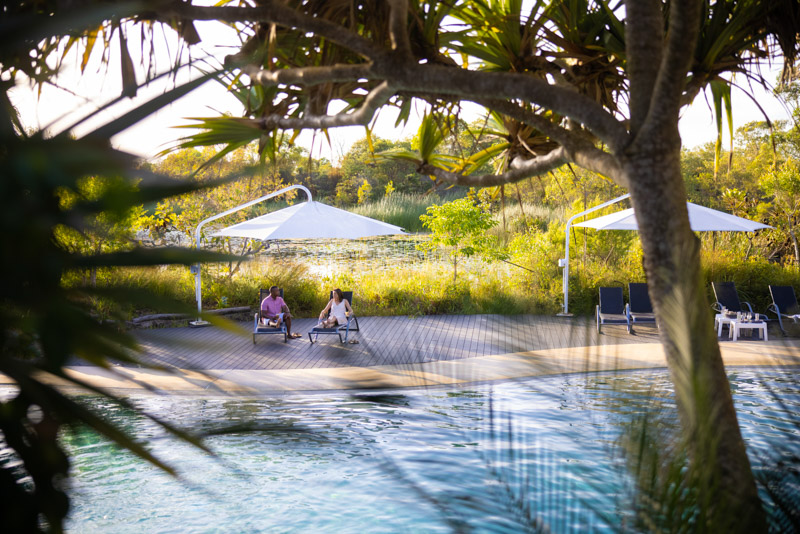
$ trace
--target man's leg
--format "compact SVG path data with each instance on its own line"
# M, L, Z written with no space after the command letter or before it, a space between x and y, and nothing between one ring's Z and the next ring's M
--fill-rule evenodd
M287 334L289 338L293 338L300 337L299 335L297 336L293 335L291 329L292 318L291 314L287 312L283 314L287 330Z

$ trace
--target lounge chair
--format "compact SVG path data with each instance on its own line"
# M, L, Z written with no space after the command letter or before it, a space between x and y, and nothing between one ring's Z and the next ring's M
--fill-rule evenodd
M783 326L782 318L790 318L795 322L800 321L800 307L792 286L776 286L770 285L769 288L773 303L768 306L767 313L776 313L782 334L786 336L786 331Z
M625 311L625 306L623 300L623 288L619 287L599 287L599 303L596 307L596 320L597 332L601 333L601 325L606 324L626 324L630 332L630 323Z
M754 313L751 304L746 301L740 301L734 282L712 282L712 287L716 300L712 307L718 312L721 312L723 307L729 311L738 312L747 312ZM768 321L767 316L762 314L754 314L758 321Z
M337 325L327 328L317 326L311 329L308 333L310 342L313 344L317 340L319 335L338 335L341 343L347 343L350 331L359 331L359 327L357 317L351 312L345 325ZM348 301L352 308L353 298L353 291L343 291L343 298ZM333 293L331 290L329 299L333 299ZM342 332L344 332L344 338L342 338ZM331 315L329 311L327 318Z
M269 323L265 324L266 318L262 316L261 305L264 299L270 295L269 289L261 289L259 294L258 307L258 311L254 316L253 339L253 344L256 344L256 335L273 334L282 334L284 337L284 342L286 343L288 339L288 335L285 323L281 322L279 326L274 326L274 323ZM279 289L280 297L283 298L283 289Z
M629 302L626 306L625 312L628 319L628 332L633 334L633 326L638 323L656 323L656 319L653 310L646 283L629 283Z

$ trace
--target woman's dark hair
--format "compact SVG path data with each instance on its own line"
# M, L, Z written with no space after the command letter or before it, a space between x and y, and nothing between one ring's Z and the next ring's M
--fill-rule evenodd
M344 296L342 291L338 288L337 288L332 291L338 296L339 303L340 301L341 303L344 299Z

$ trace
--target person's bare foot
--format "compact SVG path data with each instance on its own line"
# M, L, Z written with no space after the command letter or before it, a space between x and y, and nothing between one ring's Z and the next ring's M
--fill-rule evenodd
M288 335L289 340L290 339L294 339L301 338L302 336L302 334L298 333L292 333Z

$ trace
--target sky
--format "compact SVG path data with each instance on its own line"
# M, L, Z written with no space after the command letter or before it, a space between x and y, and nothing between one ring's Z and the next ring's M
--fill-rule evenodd
M79 70L80 60L77 49L66 55L57 83L68 90L45 86L39 95L27 84L19 84L11 93L12 101L19 109L26 126L32 128L49 128L53 134L62 131L103 104L116 98L122 92L117 39L113 39L108 67L101 64L99 48L92 56L83 74ZM242 106L220 83L210 81L168 107L112 138L112 146L147 159L154 158L164 150L174 146L177 140L193 131L175 126L192 124L189 118L215 116L226 112L241 117ZM684 147L692 148L716 140L714 116L707 101L701 94L690 107L684 108L679 127ZM202 42L191 50L194 58L210 55L220 59L238 47L238 37L233 31L206 23L197 23ZM335 162L341 159L353 143L364 137L364 128L355 126L330 130L331 144L319 133L313 145L313 156L326 158ZM171 79L140 91L135 99L128 99L74 130L77 137L174 86ZM421 103L406 126L395 127L397 111L389 108L382 111L376 121L373 135L392 140L399 140L415 135L423 107ZM739 90L733 89L734 128L752 121L763 120L763 116L754 103ZM783 104L768 91L754 87L756 97L771 119L788 119L790 114ZM167 38L156 38L158 66L162 71L170 65L169 57L175 57L177 44ZM129 48L134 56L139 48L138 32L129 32ZM312 148L312 132L304 132L296 142L308 149ZM199 75L197 71L184 70L175 78L179 84ZM777 62L765 77L771 81L776 80L781 65ZM729 141L726 133L723 146L728 146ZM205 43L225 43L219 47Z

